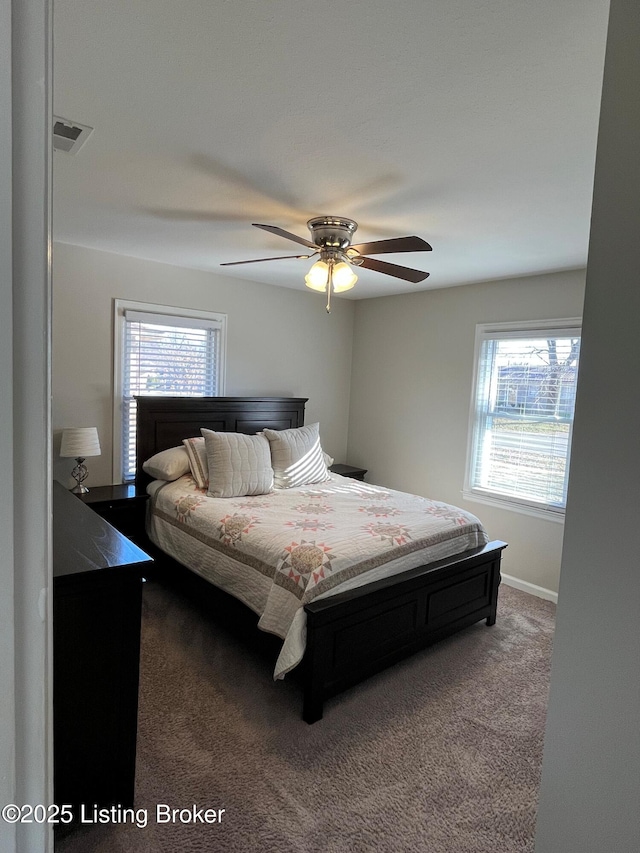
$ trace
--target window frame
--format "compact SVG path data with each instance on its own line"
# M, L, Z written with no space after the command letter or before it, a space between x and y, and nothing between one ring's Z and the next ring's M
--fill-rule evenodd
M472 471L476 456L477 409L479 393L479 375L481 364L482 343L493 336L508 336L525 338L546 337L551 333L555 337L582 337L582 319L575 317L558 319L485 323L476 325L474 352L474 359L467 439L467 449L463 490L463 497L468 500L556 522L564 523L565 507L555 508L536 504L532 501L511 496L504 495L472 485ZM571 438L574 424L572 418L567 455L567 477L571 453Z
M227 314L204 310L118 299L114 299L114 315L113 386L112 439L112 474L114 483L125 483L123 475L123 398L125 351L125 311L134 311L183 321L191 319L212 321L220 324L220 332L218 360L217 396L225 396L226 370L227 324Z

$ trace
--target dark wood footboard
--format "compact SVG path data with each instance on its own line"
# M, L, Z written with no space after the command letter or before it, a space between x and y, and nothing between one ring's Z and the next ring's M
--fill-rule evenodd
M487 625L494 625L496 617L501 555L507 543L493 540L482 548L467 552L306 605L307 623L307 642L304 663L305 669L303 719L310 724L322 718L324 700L425 647L485 618Z

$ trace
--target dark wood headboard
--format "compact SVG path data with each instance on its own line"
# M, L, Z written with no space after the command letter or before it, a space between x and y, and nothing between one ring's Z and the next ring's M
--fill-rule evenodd
M218 431L253 434L265 428L280 429L298 428L304 424L304 409L308 398L264 397L190 397L138 396L137 400L137 429L136 482L137 486L146 486L151 478L142 471L142 463L159 451L180 445L183 439L200 435L200 427Z

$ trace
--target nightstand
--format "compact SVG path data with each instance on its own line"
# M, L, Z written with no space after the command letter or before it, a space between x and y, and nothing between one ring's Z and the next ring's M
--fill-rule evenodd
M330 466L329 470L334 473L360 481L364 481L364 477L367 472L367 469L352 466L347 464L339 463Z
M146 491L136 490L136 486L132 484L113 485L92 487L88 493L76 496L110 524L126 536L143 547L147 544L145 529L146 506L149 496Z

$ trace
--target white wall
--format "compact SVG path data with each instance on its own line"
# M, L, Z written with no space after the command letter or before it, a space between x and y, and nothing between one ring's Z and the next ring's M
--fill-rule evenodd
M54 461L56 477L72 486L69 474L74 462L57 458L62 428L78 426L98 426L102 456L88 460L88 486L112 483L113 299L118 298L221 312L228 315L226 395L279 395L308 397L305 423L320 422L323 448L338 460L346 458L354 302L336 299L328 316L322 298L301 286L300 291L257 284L197 270L181 268L65 244L54 243L53 394Z
M475 327L477 323L581 316L585 275L582 270L533 277L483 283L356 302L348 461L368 468L371 481L460 505L482 518L492 538L502 539L510 543L503 560L505 573L549 590L557 591L561 556L563 524L464 500L461 493L464 479L473 370Z
M555 639L536 845L537 853L635 853L640 849L640 558L637 540L640 503L640 349L638 329L640 314L640 98L640 17L637 0L612 0L597 153L581 357L561 582Z

